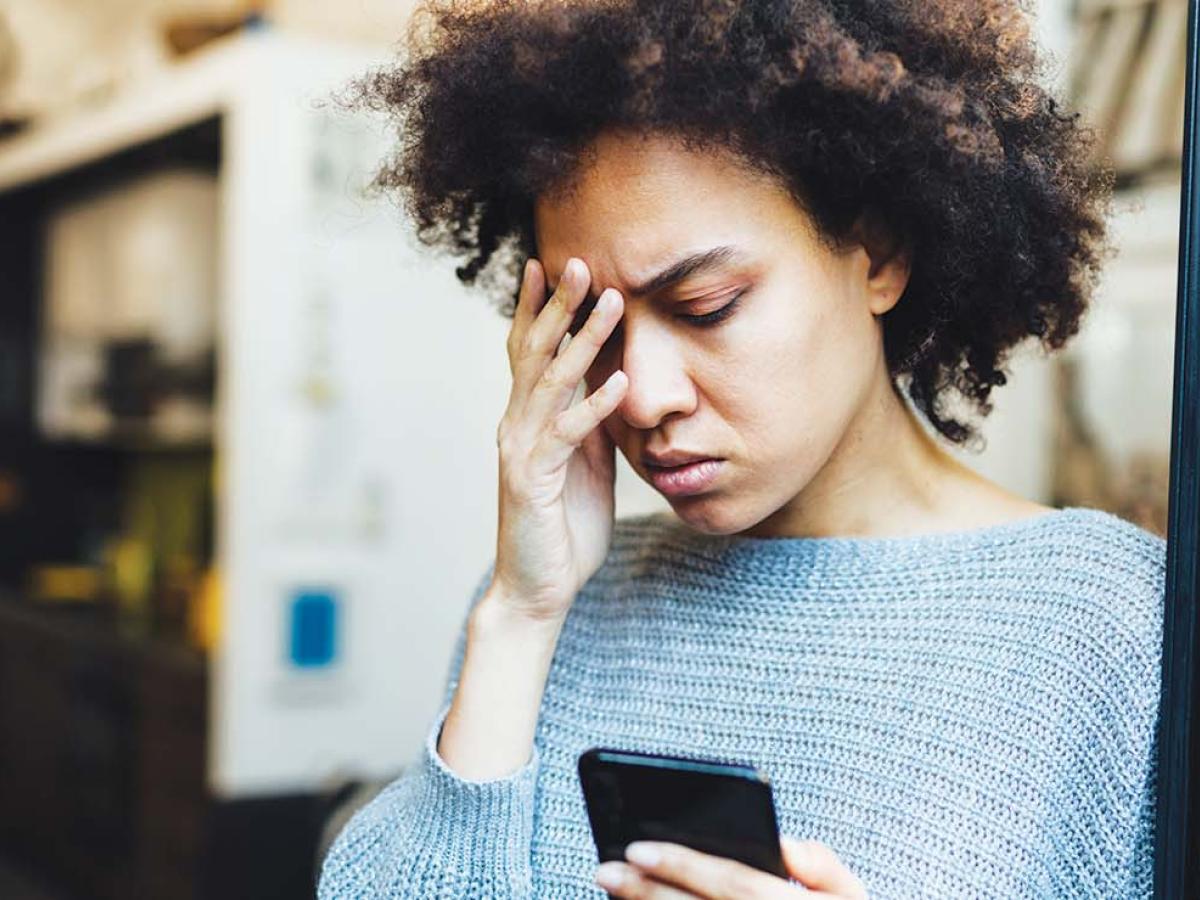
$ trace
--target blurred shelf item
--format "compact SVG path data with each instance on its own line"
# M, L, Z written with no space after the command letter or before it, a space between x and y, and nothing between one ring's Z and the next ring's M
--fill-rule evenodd
M221 595L219 574L211 565L202 575L199 583L197 601L189 606L188 611L189 616L187 625L190 643L207 653L215 647L220 630L220 607Z
M1078 335L1055 360L1055 434L1052 502L1056 505L1079 505L1105 509L1163 536L1167 530L1175 336L1180 179L1177 172L1160 172L1130 185L1118 193L1108 226L1117 254L1105 269Z
M1188 0L1078 0L1070 9L1076 30L1070 59L1067 106L1079 110L1097 133L1095 161L1115 170L1117 191L1108 227L1117 255L1105 268L1077 337L1055 358L1052 504L1092 506L1113 512L1159 534L1166 534L1174 362L1178 253Z
M1188 0L1080 0L1072 6L1077 30L1070 61L1069 106L1080 109L1100 132L1096 153L1114 163L1120 184L1131 184L1164 171L1178 170L1181 164Z
M4 12L0 10L0 140L20 132L28 125L29 117L27 113L16 110L10 98L11 88L17 76L19 65L19 54L18 45L10 24Z
M194 52L218 39L231 35L246 27L259 27L262 21L262 15L267 4L266 0L251 2L242 1L238 8L205 14L194 13L169 19L163 25L164 36L168 45L176 56L184 56Z
M239 69L245 70L250 48L238 42L215 42L183 63L170 67L162 78L146 83L133 92L120 94L102 104L67 117L40 122L0 142L0 191L24 187L100 160L138 144L149 142L214 116L226 107L229 95L235 88Z
M92 565L45 565L34 567L31 574L30 597L36 601L57 603L70 602L95 603L101 601L103 578L102 572Z
M217 173L186 167L170 167L128 178L78 199L50 205L45 232L45 271L37 403L39 427L49 438L101 441L113 438L184 444L210 440L213 419L218 213Z

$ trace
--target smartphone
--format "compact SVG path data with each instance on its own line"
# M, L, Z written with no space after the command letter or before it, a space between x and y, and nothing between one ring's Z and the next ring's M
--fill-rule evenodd
M770 781L751 765L594 747L582 753L578 760L578 773L600 862L624 859L625 846L635 840L665 841L685 845L701 852L733 859L786 879Z

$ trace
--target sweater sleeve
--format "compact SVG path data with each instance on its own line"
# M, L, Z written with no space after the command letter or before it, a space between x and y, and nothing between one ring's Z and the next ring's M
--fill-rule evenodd
M536 746L525 765L507 776L482 782L456 776L437 752L438 739L460 674L465 648L465 617L454 648L441 707L426 734L422 750L414 763L346 823L331 847L323 863L318 890L318 900L373 897L531 897L531 848L534 794L540 755ZM468 611L478 602L491 578L491 565L474 592Z
M1155 836L1157 797L1157 742L1148 761L1147 774L1141 804L1139 809L1129 876L1129 889L1123 896L1148 900L1153 896L1155 859Z
M1133 693L1123 698L1121 706L1132 719L1125 732L1132 739L1126 750L1127 758L1135 761L1134 773L1139 790L1137 812L1128 864L1126 886L1119 896L1147 900L1154 894L1156 820L1159 794L1158 764L1164 611L1166 541L1156 537L1151 542L1152 573L1149 578L1150 590L1137 593L1146 599L1138 608L1143 613L1134 620L1140 622L1141 652L1127 653L1127 663L1131 667L1126 683L1134 687Z

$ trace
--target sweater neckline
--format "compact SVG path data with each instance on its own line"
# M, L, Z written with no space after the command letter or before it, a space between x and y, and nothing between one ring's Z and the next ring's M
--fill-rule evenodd
M734 535L711 535L691 529L669 510L655 514L668 530L673 542L704 555L730 560L857 559L910 559L940 552L972 551L997 545L1008 545L1046 537L1058 529L1089 515L1106 515L1102 511L1084 507L1068 506L1014 520L968 529L893 536L762 537Z

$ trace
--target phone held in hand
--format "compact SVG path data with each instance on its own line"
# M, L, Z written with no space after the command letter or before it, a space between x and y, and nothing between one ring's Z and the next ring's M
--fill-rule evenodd
M638 839L677 843L709 854L733 859L780 877L787 877L782 858L773 797L769 780L752 766L724 762L593 747L579 756L578 772L600 861L623 860L626 845Z

